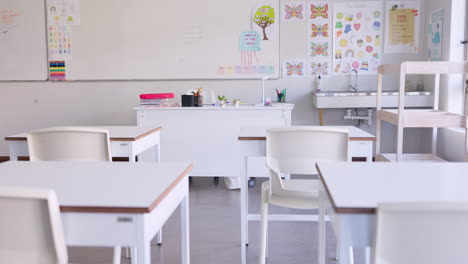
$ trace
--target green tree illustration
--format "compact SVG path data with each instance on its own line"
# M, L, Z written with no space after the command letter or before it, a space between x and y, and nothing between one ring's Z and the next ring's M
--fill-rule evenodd
M275 15L274 8L265 5L258 8L254 15L253 21L258 25L258 26L262 28L263 32L263 40L268 40L268 38L266 34L266 28L275 22Z

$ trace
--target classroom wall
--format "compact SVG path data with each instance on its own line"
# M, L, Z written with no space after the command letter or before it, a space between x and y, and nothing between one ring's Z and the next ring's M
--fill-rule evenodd
M216 94L225 95L230 99L238 98L247 103L257 103L261 101L261 80L198 80L196 81L131 81L109 82L105 81L93 82L0 82L0 137L3 138L8 135L26 131L33 128L60 125L136 125L136 119L133 107L138 106L138 94L143 93L174 92L177 99L188 90L201 87L207 90L213 90ZM318 125L318 111L313 108L311 94L313 81L311 77L302 79L290 79L270 80L266 81L266 97L275 98L275 89L288 88L287 101L296 105L292 115L294 125ZM280 29L281 41L280 45L281 59L293 59L306 57L307 31L305 24L282 23ZM419 129L410 129L406 135L405 152L430 152L429 146L425 143L430 141L430 133ZM348 85L348 76L333 76L322 80L322 90L346 90ZM358 122L343 120L344 110L325 110L324 118L326 125L354 125ZM405 60L425 60L424 52L408 55L403 54L389 55L384 54L383 63L399 63ZM394 151L396 130L393 126L383 125L383 134L385 140L383 144L383 151ZM359 90L375 90L377 81L375 76L359 76ZM384 89L397 89L397 77L387 77ZM422 6L421 28L426 25L426 10L425 1ZM8 154L7 145L0 139L0 156ZM424 49L426 40L423 29L421 29L420 43ZM375 126L362 125L363 129L375 134ZM429 0L434 3L439 1Z

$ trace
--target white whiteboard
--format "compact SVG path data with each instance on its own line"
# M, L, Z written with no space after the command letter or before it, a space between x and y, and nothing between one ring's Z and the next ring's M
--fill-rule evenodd
M261 1L257 0L135 0L80 0L81 16L79 25L72 26L73 58L66 62L67 80L166 79L247 79L267 76L278 79L280 70L279 59L279 7L278 0ZM239 41L241 32L252 30L252 8L264 4L271 6L275 9L276 20L268 30L273 30L270 41L261 41L261 51L245 56L252 56L253 64L242 68ZM271 66L274 71L267 74L263 66Z
M45 15L45 4L43 0L0 0L0 81L17 80L46 80L48 75L47 62L46 28Z

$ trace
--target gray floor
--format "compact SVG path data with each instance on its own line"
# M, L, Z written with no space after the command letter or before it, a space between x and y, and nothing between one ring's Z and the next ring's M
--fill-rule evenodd
M195 178L190 186L190 212L191 264L203 264L240 263L240 201L239 190L226 190L221 179L219 184L215 184L212 178ZM317 243L318 226L316 222L270 222L269 229L269 244L270 250L268 264L282 264L317 263ZM159 247L156 245L152 245L152 263L165 264L180 263L180 250L179 211L178 209L163 228L163 245ZM112 263L112 250L108 248L69 248L70 263L92 264ZM250 222L248 254L247 264L258 263L259 222ZM251 212L259 211L260 181L257 181L257 185L249 190L250 200L249 204ZM335 248L335 238L331 232L327 232L327 246L328 264L334 264ZM283 212L295 212L288 209L271 207L270 211L274 213ZM130 260L123 255L122 263L129 264ZM296 211L300 213L316 213L312 211ZM332 230L327 225L327 231Z

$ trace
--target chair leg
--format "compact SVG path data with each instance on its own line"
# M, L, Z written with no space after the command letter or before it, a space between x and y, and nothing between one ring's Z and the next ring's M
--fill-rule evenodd
M268 213L268 203L265 196L267 195L262 192L261 214L261 222L260 227L261 225L260 236L260 249L259 260L259 264L265 264L266 258L267 245Z
M125 253L127 259L131 258L130 257L130 248L129 247L125 247L125 251L126 255Z
M157 244L158 246L162 245L162 227L157 234Z

